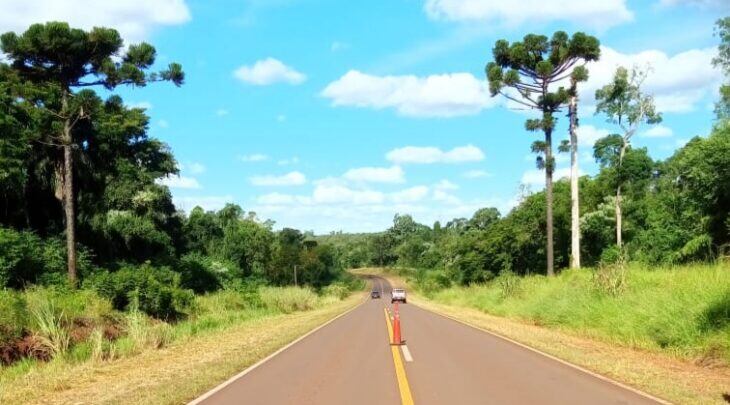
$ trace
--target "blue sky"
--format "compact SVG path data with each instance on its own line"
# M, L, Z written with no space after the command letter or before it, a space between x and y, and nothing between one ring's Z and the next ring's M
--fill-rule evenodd
M496 39L518 40L528 32L550 34L556 30L585 31L601 39L603 60L589 66L591 78L581 92L581 171L594 175L596 166L589 156L592 140L616 130L602 118L593 116L593 91L608 81L616 65L652 67L644 88L653 95L665 118L661 126L643 128L633 144L647 147L654 158L665 158L692 136L708 134L712 124L712 104L722 77L710 64L718 40L713 35L713 21L730 13L730 2L707 0L689 1L669 0L576 2L556 0L510 2L485 0L389 0L385 1L281 0L198 1L194 0L108 1L35 0L23 3L0 0L0 7L8 12L0 20L2 30L21 30L31 22L58 19L80 26L104 25L118 28L129 42L150 41L158 50L158 65L179 61L186 72L186 84L179 89L167 84L118 91L130 105L146 107L151 119L150 134L169 144L181 165L181 177L162 180L170 186L178 207L188 210L197 204L214 210L231 201L278 224L316 232L381 230L390 224L395 213L409 213L423 223L470 215L481 206L497 206L504 214L518 201L523 183L532 191L542 189L542 174L537 172L528 146L538 137L523 130L526 112L513 110L503 99L489 97L482 73ZM567 156L558 160L558 175L565 174ZM564 140L566 119L561 117L558 134Z

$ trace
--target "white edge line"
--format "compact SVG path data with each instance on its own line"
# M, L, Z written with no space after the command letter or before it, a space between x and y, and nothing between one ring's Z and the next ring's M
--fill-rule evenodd
M413 358L407 345L403 344L405 345L401 345L401 349L403 353L404 358L406 361L407 362L413 362Z
M497 333L477 326L458 319L446 314L441 313L421 306L416 304L419 308L467 326L494 336L508 342L543 356L567 366L619 387L664 405L673 405L673 403L617 381L587 369L534 348Z
M286 350L340 318L348 314L358 308L367 301L366 297L359 304L340 314L313 329L281 348L235 375L204 394L188 403L188 405L197 405L208 399L226 387L265 363Z

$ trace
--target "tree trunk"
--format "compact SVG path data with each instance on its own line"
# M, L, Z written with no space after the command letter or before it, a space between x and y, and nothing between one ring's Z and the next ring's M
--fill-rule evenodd
M618 248L621 249L622 247L622 198L621 187L622 165L626 150L627 146L627 142L625 140L621 148L619 157L618 172L619 177L616 194L615 205L616 227L616 243Z
M67 252L67 267L69 282L74 288L77 284L76 259L75 228L75 217L73 175L74 160L73 159L73 146L71 118L68 115L68 93L64 91L62 101L63 109L67 115L64 124L63 135L63 149L64 161L62 173L63 206L64 208L66 232Z
M577 121L577 96L573 95L570 100L569 111L570 127L571 169L570 185L571 191L571 259L570 268L581 268L580 253L580 220L579 197L579 179L578 156Z
M553 167L554 165L552 157L552 128L545 130L545 139L546 143L545 148L546 166L545 164L546 187L546 231L547 241L546 245L547 249L547 272L548 276L554 276L554 251L553 228Z

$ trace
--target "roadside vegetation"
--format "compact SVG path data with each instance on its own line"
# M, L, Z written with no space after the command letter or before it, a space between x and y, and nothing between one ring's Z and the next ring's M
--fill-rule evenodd
M187 213L177 210L165 182L179 174L179 166L168 146L148 135L149 119L143 108L130 107L112 91L125 84L138 87L166 82L182 87L186 75L176 62L154 72L156 49L147 43L125 45L116 30L98 27L86 32L58 22L31 25L24 34L6 33L0 37L0 47L5 57L0 64L0 294L0 388L5 391L16 379L63 365L115 361L189 339L207 331L220 331L251 320L335 306L356 290L364 288L361 282L345 272L336 251L295 229L274 230L274 223L231 203L214 212L197 206ZM105 100L96 90L104 87Z
M477 210L471 218L456 218L446 223L420 224L409 215L396 215L390 228L380 233L365 235L332 234L321 238L334 245L348 267L398 267L421 294L437 302L470 308L632 348L647 349L713 367L730 365L730 154L730 101L727 83L721 87L712 129L708 134L692 138L665 160L653 159L646 148L632 147L631 138L641 128L661 121L661 112L656 110L651 96L640 87L649 72L633 67L619 67L610 83L598 90L596 111L623 132L597 140L591 152L601 168L596 176L580 176L579 245L581 269L576 264L574 188L568 179L556 180L549 191L523 192L516 206L506 216L490 206ZM496 62L488 65L488 76L494 95L501 94L503 86L521 86L515 65L527 73L541 67L549 71L553 50L569 38L558 32L553 38L529 35L519 43L496 42L492 55ZM730 16L716 22L721 43L715 64L730 76ZM552 171L550 146L540 140L534 147L539 168ZM551 95L555 104L542 106L553 112L570 102L572 92ZM554 121L528 122L528 128L554 135ZM558 271L554 277L550 271L553 260Z

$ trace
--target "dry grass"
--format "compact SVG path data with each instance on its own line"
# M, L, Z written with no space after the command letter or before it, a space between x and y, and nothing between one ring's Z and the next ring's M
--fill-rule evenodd
M226 329L202 334L179 341L158 350L146 350L137 355L112 361L88 362L76 364L50 362L46 367L35 369L0 388L0 403L55 404L132 404L136 403L153 404L174 404L187 402L329 319L362 302L363 294L354 294L350 298L306 312L262 317L248 320Z
M509 338L564 360L670 401L685 404L726 404L723 395L730 395L730 368L722 366L706 367L663 354L624 347L580 336L564 331L542 327L514 320L487 314L479 310L462 306L441 304L425 298L409 289L409 301L423 308L446 315L477 327ZM392 276L378 269L364 269L357 272L361 274L378 274L387 278L395 285L405 285L405 281L397 276Z

